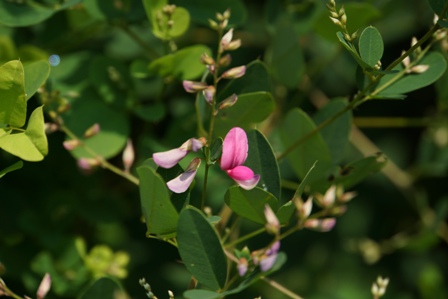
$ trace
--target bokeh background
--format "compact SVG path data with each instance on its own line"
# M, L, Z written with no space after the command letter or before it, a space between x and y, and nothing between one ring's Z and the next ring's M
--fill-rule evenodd
M371 283L380 275L391 278L385 298L404 299L419 298L448 299L448 226L446 222L448 210L448 83L446 74L435 84L412 93L404 100L379 100L366 103L354 110L354 122L359 130L347 155L347 160L381 151L389 158L388 167L379 173L373 174L352 189L358 193L332 232L321 233L306 231L296 233L281 243L289 262L273 278L305 298L370 298ZM187 288L190 277L180 262L177 251L169 244L145 237L145 226L142 222L138 188L113 173L100 169L87 173L79 170L73 156L61 146L66 137L58 131L48 136L50 153L42 162L25 164L22 169L8 174L0 180L0 275L17 294L33 294L44 272L52 272L53 284L49 298L75 298L83 291L94 273L106 273L119 278L131 298L145 298L145 292L137 281L144 276L158 297L165 298L168 288L178 296ZM141 74L138 68L165 52L167 46L152 35L142 3L138 0L96 0L70 1L76 5L57 11L53 8L66 2L57 0L36 0L31 2L53 11L49 16L27 14L33 24L24 26L10 24L7 2L19 2L5 0L0 5L0 62L16 59L26 62L58 55L61 62L52 68L46 89L57 90L68 102L85 101L86 107L67 116L67 124L76 130L77 124L104 117L104 111L88 105L97 100L124 113L104 121L118 136L130 135L135 145L138 166L155 151L177 146L196 133L193 98L182 89L180 80ZM356 93L355 62L336 40L337 27L330 23L324 0L224 0L215 2L205 0L177 1L171 2L189 9L192 19L188 32L174 41L178 48L202 43L216 50L217 34L207 26L207 19L214 17L214 11L231 7L235 36L242 39L243 46L232 55L234 65L246 64L258 58L269 65L276 110L269 124L260 126L275 147L277 138L275 127L291 107L300 107L312 115L322 103L333 97L349 97ZM367 1L336 1L346 7L350 31L373 25L381 32L385 43L384 67L398 57L403 49L409 49L412 36L421 37L433 24L433 11L426 0L371 0ZM233 298L287 298L262 281ZM228 180L219 177L211 182L209 204L215 213L219 211ZM270 53L282 45L292 64L275 60ZM112 66L121 76L113 87L107 79L107 66ZM17 158L0 151L0 168L12 164ZM260 248L270 240L262 236L249 242L249 248ZM122 139L121 144L109 160L121 168ZM280 166L285 179L295 180L287 163L283 161ZM35 96L29 101L28 110L39 105L39 97ZM293 191L284 188L282 202L291 199ZM434 48L446 55L447 44L442 43ZM85 245L88 257L81 259L78 251ZM255 225L243 222L243 231L249 231Z

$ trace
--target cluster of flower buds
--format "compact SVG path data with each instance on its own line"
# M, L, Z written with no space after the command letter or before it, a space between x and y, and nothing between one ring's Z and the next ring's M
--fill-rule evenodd
M426 72L429 68L429 65L411 65L411 61L410 56L406 56L402 61L402 63L404 67L406 73L411 74L411 73L418 74ZM418 42L416 37L413 37L411 41L411 47L415 46ZM419 47L415 49L415 53L421 53L422 49ZM404 55L406 51L402 51L402 55Z
M377 299L381 297L385 294L389 280L388 278L383 278L380 276L378 276L377 280L372 285L371 292L374 298L375 299Z
M157 297L153 294L151 290L151 286L147 283L145 278L141 278L140 280L139 278L139 284L144 288L146 292L146 296L151 299L157 299Z
M164 28L165 26L169 29L173 27L174 23L172 19L172 15L173 15L176 8L176 5L168 5L170 4L163 6L161 11L158 11L156 16L158 24L161 28Z
M321 232L327 232L333 229L336 223L336 219L332 217L333 218L309 218L313 207L313 198L311 195L305 202L299 197L294 197L293 201L296 207L297 212L297 216L303 224L305 228Z
M210 27L215 30L220 31L224 30L227 27L229 20L231 14L229 9L228 9L222 13L216 13L216 21L210 19L208 20L209 22Z
M238 259L237 269L240 276L244 276L250 268L255 268L255 266L258 266L262 272L269 271L274 265L277 259L278 254L280 247L280 241L275 241L270 247L250 252L248 248L244 247L241 251L235 249L235 254Z
M335 1L334 0L330 0L328 4L327 5L328 10L329 8L330 15L330 19L333 23L341 28L343 32L344 36L344 37L347 41L351 42L356 38L357 34L357 32L352 33L354 34L349 34L348 30L347 29L347 16L344 7L342 7L338 10L337 10Z

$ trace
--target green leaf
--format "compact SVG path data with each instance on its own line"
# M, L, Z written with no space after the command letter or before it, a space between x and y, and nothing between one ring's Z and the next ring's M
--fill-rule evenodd
M202 212L195 208L191 207L187 207L180 213L179 218L177 237L179 253L186 267L198 282L213 290L218 290L223 288L226 282L227 274L227 260L220 240L215 230Z
M147 17L150 22L152 31L157 36L155 32L153 31L160 32L159 27L158 14L161 13L163 7L167 5L169 1L165 0L143 0L143 3Z
M266 219L264 215L264 208L267 203L273 210L277 210L277 199L270 193L258 187L251 190L244 190L238 186L234 186L229 188L225 195L225 201L228 206L237 214L242 217L250 220L257 223L262 224L266 224Z
M44 156L48 154L48 145L44 127L43 105L35 109L30 116L26 130L23 132L4 135L0 136L0 148L26 161L39 161L43 160Z
M224 110L220 111L216 120L215 127L215 132L216 136L223 136L232 128L237 126L248 130L252 125L260 122L266 119L275 109L275 103L271 94L267 92L252 92L254 93L249 93L238 95L238 100L233 106Z
M172 76L182 80L190 80L199 77L205 70L205 66L201 63L200 58L204 52L211 56L212 55L210 50L207 46L201 45L196 45L194 46L186 47L172 54L166 55L151 62L149 66L149 70L152 74L164 77L168 77Z
M23 166L23 161L18 161L12 165L2 170L0 170L0 178L4 176L6 174L15 170L21 169Z
M382 57L384 49L384 44L380 33L374 26L370 26L364 29L359 38L359 52L362 59L365 62L371 67L374 67Z
M165 116L166 114L166 110L165 106L161 103L157 102L157 103L150 104L142 106L137 106L133 108L133 112L139 117L144 120L152 123L161 121Z
M280 207L276 214L281 224L288 224L292 215L296 211L296 207L292 199L290 201ZM308 179L310 176L310 174L316 166L317 162L315 162L299 185L295 192L293 199L296 198L301 198L302 195L305 189L308 185Z
M7 26L16 27L21 27L33 25L39 23L48 18L56 11L54 9L43 6L30 1L21 4L8 1L0 1L0 23Z
M211 150L210 160L212 161L216 161L217 160L221 157L222 153L223 140L222 138L218 138L213 141L210 151Z
M418 65L427 65L430 67L425 72L417 74L413 73L409 74L405 74L399 79L391 85L380 91L378 95L383 96L403 94L413 91L432 84L444 74L447 65L446 60L442 54L438 52L430 52L422 58L418 63ZM384 76L380 81L377 89L381 88L396 76L402 73L394 74ZM396 70L403 71L402 65L401 64L394 68Z
M347 27L348 31L352 33L359 29L367 26L377 19L381 16L381 11L371 3L363 2L344 2L344 8L348 18ZM316 32L327 39L336 42L335 34L340 27L337 26L330 20L328 11L327 9L323 9L321 14L314 24L315 32Z
M199 289L189 290L184 292L183 295L186 299L215 299L222 298L229 295L236 294L242 291L261 279L263 277L269 276L271 274L277 271L286 263L287 259L286 254L282 252L279 252L275 262L271 269L265 272L262 272L258 269L255 270L246 277L238 286L233 289L228 290L222 293L218 293L206 290Z
M329 125L320 130L321 135L326 143L334 166L340 163L346 154L346 150L349 144L349 135L352 123L352 115L351 111L347 111L336 119ZM348 104L346 99L342 98L337 98L332 100L314 115L313 119L317 126L332 117L337 113L345 108Z
M275 32L266 54L266 60L270 66L274 77L279 83L283 84L289 88L293 88L297 86L302 78L305 71L305 63L303 51L299 43L299 39L290 21L286 18L282 18L280 22L278 22Z
M155 170L148 166L141 166L136 169L140 179L140 186L139 184L142 211L147 227L147 234L153 234L161 237L168 236L175 234L178 220L178 214L170 200L168 190L164 181L161 176L154 171Z
M352 56L362 68L363 69L367 69L371 67L367 64L367 63L363 61L356 50L345 38L343 33L339 31L339 32L336 33L338 39L341 43L349 52Z
M97 96L90 90L86 90L81 94L80 98L73 103L69 112L63 116L66 124L80 139L83 143L94 151L98 155L106 159L113 157L121 151L126 144L129 132L129 123L128 118L124 111L117 111L108 106L103 102L99 100ZM88 152L82 147L78 147L69 152L76 158L95 158L92 154ZM87 138L82 137L85 131L95 123L100 125L100 131L94 136Z
M216 12L222 13L228 9L232 12L229 20L229 22L232 26L236 25L240 25L244 23L247 15L247 11L242 1L240 0L213 1L207 0L190 0L186 1L180 0L173 0L172 3L179 6L185 7L189 12L191 16L192 20L202 25L209 27L209 19L216 20Z
M344 167L340 171L340 175L335 178L334 183L343 185L345 189L349 188L355 185L360 182L370 174L375 173L379 171L384 167L387 162L386 158L383 154L379 153L378 154L350 163Z
M19 128L24 126L26 119L26 97L24 83L24 70L21 62L17 60L12 60L0 66L0 101L1 105L0 112L0 123L7 124L14 127Z
M105 103L114 105L116 107L121 109L126 106L126 100L128 96L128 90L132 89L132 82L129 76L127 68L117 60L102 56L98 56L93 58L89 65L90 65L89 72L89 80L94 88L105 102Z
M255 92L264 91L272 93L272 86L270 76L268 71L268 67L263 61L255 60L248 64L247 63L245 75L241 78L233 79L222 89L219 91L218 98L219 100L223 100L234 93L238 95Z
M287 154L287 158L292 168L300 179L304 179L309 170L317 160L318 162L316 167L310 175L309 182L311 183L329 176L332 168L332 164L330 152L320 132L316 132L316 127L314 123L305 112L297 108L292 110L288 113L284 122L280 128L280 135L285 149L294 145L301 140L304 140L294 148L291 152Z
M79 298L82 299L96 299L100 298L105 299L112 299L116 298L118 292L122 290L118 283L114 280L108 277L101 277L93 282L87 289Z
M46 61L34 61L36 62L29 63L24 65L24 79L26 95L26 100L28 100L33 96L40 86L42 86L47 79L50 73L50 64Z
M446 0L429 0L429 2L431 6L435 13L439 15L439 17L443 19L448 17L448 12L447 9L442 17L441 15L445 6L448 5L448 1Z
M190 16L189 12L184 7L176 6L171 16L169 18L167 14L163 13L163 7L169 4L164 0L144 0L143 2L145 9L147 17L151 24L152 33L158 38L164 40L169 40L175 37L181 36L188 28L190 23ZM171 19L172 25L169 26L168 23Z
M139 21L143 20L145 15L142 3L139 1L121 0L118 2L113 1L95 0L83 0L83 6L90 16L95 19L102 20L117 20L124 21L123 19L130 21Z
M268 191L278 199L281 198L280 175L276 158L272 148L265 136L257 130L253 130L247 134L249 147L248 156L245 165L251 168L256 174L261 174L260 183L266 191Z

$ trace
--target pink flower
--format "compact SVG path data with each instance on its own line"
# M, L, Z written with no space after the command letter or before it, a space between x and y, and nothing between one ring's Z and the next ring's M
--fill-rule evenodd
M50 289L51 285L51 278L49 274L47 273L46 273L39 286L37 292L37 298L39 299L43 299L46 295Z
M187 155L190 150L195 152L202 148L205 143L205 140L192 138L185 142L178 148L163 152L154 153L153 158L154 162L160 167L168 169L174 166Z
M238 127L235 127L230 130L226 136L223 143L222 155L220 164L222 170L226 171L229 176L242 188L248 190L253 189L259 181L260 175L255 175L251 169L242 165L246 160L248 153L248 143L247 136L244 130Z
M167 182L167 187L172 191L175 193L182 193L186 191L188 189L192 182L200 165L201 161L201 159L196 157L190 163L186 170L181 174L175 178Z
M261 272L265 272L271 269L275 263L276 260L278 255L278 252L280 248L280 242L276 241L273 245L262 254L257 256L257 255L253 253L253 260L255 265L259 265Z

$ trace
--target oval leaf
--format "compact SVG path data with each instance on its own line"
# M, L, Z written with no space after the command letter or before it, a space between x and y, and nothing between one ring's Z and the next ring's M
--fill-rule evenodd
M262 133L257 130L253 130L247 134L249 147L248 156L245 165L251 168L256 174L261 174L260 183L266 191L268 191L274 195L277 199L281 199L280 174L276 158L272 148L268 141Z
M244 190L238 186L234 186L229 188L225 195L225 201L228 206L237 214L242 217L250 220L257 223L262 224L266 224L266 219L264 215L264 210L266 203L275 211L277 208L277 200L271 193L267 192L262 189L258 187L251 190Z
M382 57L384 49L384 44L380 33L374 26L369 26L362 32L359 38L359 52L362 59L365 62L371 67L374 67L377 63Z
M26 97L24 83L24 70L21 62L17 60L12 60L0 66L0 99L1 103L0 118L0 123L4 124L8 124L19 129L24 126L26 119Z
M140 166L137 170L140 180L140 186L139 184L142 212L146 222L147 230L147 234L153 234L162 237L175 234L178 220L178 213L170 200L168 190L164 181L161 176L154 171L155 170L148 166Z
M185 265L192 275L202 284L213 290L219 290L225 286L227 274L227 260L220 240L215 230L202 212L195 208L191 207L187 207L180 213L178 225L177 237L179 253Z
M24 65L24 80L26 95L26 99L29 100L35 93L38 89L47 79L50 73L50 64L46 61L38 61L30 63Z
M290 111L280 129L280 135L285 149L292 148L291 152L288 153L287 158L292 168L300 179L304 179L309 170L317 160L318 162L308 179L310 183L328 177L332 168L331 156L329 150L320 133L315 131L316 127L314 123L305 112L297 108Z

